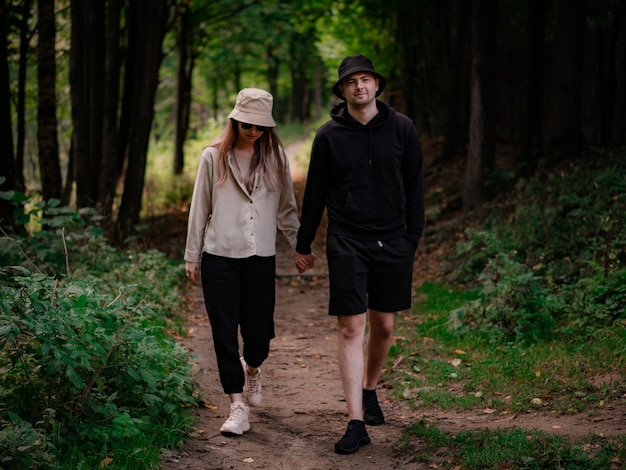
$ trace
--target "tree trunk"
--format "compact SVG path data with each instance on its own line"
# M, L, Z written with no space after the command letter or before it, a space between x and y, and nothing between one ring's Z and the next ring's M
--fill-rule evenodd
M158 82L159 69L162 57L161 50L167 16L167 0L134 0L130 5L128 15L129 43L135 43L134 54L127 57L127 67L133 68L134 81L125 83L124 91L132 95L132 104L130 108L130 126L126 153L128 161L123 194L116 225L116 238L119 243L125 241L139 221L144 183L149 138L154 112L153 106ZM150 28L145 28L144 24L149 24Z
M453 34L452 41L452 60L447 69L449 70L448 79L449 80L444 128L444 140L440 159L442 163L450 162L454 156L463 153L467 139L467 64L466 59L467 29L467 22L468 8L465 2L455 2L456 7L452 11Z
M11 112L9 67L7 55L8 19L9 12L6 4L6 0L0 0L0 113L0 191L7 191L14 190L16 185ZM13 223L13 207L9 202L0 197L0 226L7 227Z
M613 122L611 132L612 137L610 142L614 146L622 146L626 145L626 88L624 85L624 79L626 76L626 5L621 1L618 11L616 22L618 24L619 36L617 43L615 55L616 69L616 73L618 85L616 92L616 98L614 104L614 109Z
M88 132L89 128L88 122L89 115L87 90L88 86L88 79L85 75L85 64L88 51L86 36L85 10L88 6L81 0L72 0L70 8L71 16L70 80L72 127L72 150L74 157L74 178L76 182L77 203L78 207L88 206L95 201L95 193L92 200L92 191L96 190L89 182L90 169L88 163L89 136Z
M189 120L191 100L192 77L194 61L194 57L189 52L192 31L190 23L190 11L187 7L182 13L179 22L177 42L178 59L177 74L176 117L175 132L175 138L174 161L173 170L175 175L182 174L184 167L184 145L189 125Z
M420 92L428 86L425 74L420 71L419 63L421 59L420 48L422 44L419 37L423 30L423 20L420 15L419 2L408 2L398 11L396 40L399 47L399 57L403 65L401 69L402 89L402 98L399 103L396 95L385 94L385 99L392 105L409 116L423 133L430 133L429 124L424 107L419 106Z
M472 15L472 57L470 118L469 133L469 143L463 199L464 212L476 210L481 208L483 204L493 196L493 185L488 182L488 176L493 173L495 166L495 129L496 119L495 115L496 105L495 101L496 91L495 68L497 31L496 27L497 17L497 0L474 0Z
M277 55L273 53L273 48L269 45L266 50L267 66L267 74L270 94L272 94L274 98L274 107L276 110L278 99L278 85L279 75L280 59Z
M102 161L99 175L97 209L99 214L104 217L104 226L108 229L112 222L112 207L119 178L118 154L119 150L118 141L118 113L120 89L119 85L120 69L120 23L122 4L123 0L108 0L106 8L105 43L104 76L102 131Z
M524 83L522 119L523 128L521 132L520 157L521 175L526 176L531 175L536 169L543 146L543 134L542 129L543 125L544 81L544 59L545 35L544 30L546 9L544 0L529 0L528 5L527 22L526 55L525 59L526 79Z
M70 54L70 76L72 101L73 143L77 207L95 207L98 201L99 175L102 160L103 144L102 140L104 71L104 2L88 2L73 0L71 6L72 39Z
M20 37L18 73L18 93L16 110L17 122L17 142L15 158L16 178L16 188L25 192L24 170L25 126L25 107L26 87L27 65L30 35L28 21L31 15L31 0L24 0L22 8L22 17L20 23Z
M556 36L553 45L553 54L546 138L549 153L557 160L565 160L579 157L582 146L582 87L583 39L585 27L585 0L558 0L557 5L557 15Z
M60 167L57 129L56 106L56 93L55 89L56 73L55 40L56 34L54 4L54 0L40 0L37 2L38 8L39 40L37 48L38 100L38 112L37 116L38 128L39 164L41 176L41 187L42 195L45 201L51 198L61 198L62 192L62 181Z

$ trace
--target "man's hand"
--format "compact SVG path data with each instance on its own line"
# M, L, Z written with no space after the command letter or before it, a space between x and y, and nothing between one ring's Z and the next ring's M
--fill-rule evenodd
M305 255L299 253L294 251L293 255L293 259L297 269L299 273L302 273L308 269L314 266L315 259L315 255L312 253Z

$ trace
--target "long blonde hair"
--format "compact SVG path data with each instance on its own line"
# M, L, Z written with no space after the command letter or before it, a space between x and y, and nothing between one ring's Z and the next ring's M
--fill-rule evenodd
M273 128L268 128L254 143L254 151L250 171L259 172L269 189L276 190L287 183L285 155L283 144ZM209 146L218 148L218 170L219 176L217 185L225 184L229 176L228 165L229 154L234 153L239 130L238 122L231 118L229 123L225 127L220 136L215 139Z

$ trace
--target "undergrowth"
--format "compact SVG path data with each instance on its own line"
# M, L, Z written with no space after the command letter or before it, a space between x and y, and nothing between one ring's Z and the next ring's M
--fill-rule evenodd
M540 175L520 182L514 191L503 196L484 211L482 227L467 229L466 240L449 260L456 268L451 283L425 282L417 288L418 300L412 312L399 321L398 336L390 352L391 367L385 377L395 396L418 409L433 407L515 419L516 413L597 414L612 403L624 403L626 359L626 163L624 152L544 170ZM626 437L603 438L593 435L577 440L545 435L538 431L511 430L469 431L456 434L445 433L423 420L406 431L404 444L413 461L432 462L440 468L489 469L509 468L530 469L549 468L588 469L621 468L626 460Z
M479 229L468 229L466 242L459 245L454 261L456 281L477 282L482 286L480 299L459 308L452 313L454 324L461 329L479 329L489 332L492 341L500 343L515 342L528 344L557 337L584 340L591 337L598 328L626 326L626 212L626 156L623 151L612 154L597 156L545 170L538 176L519 182L512 193L504 195L488 209L487 222Z
M58 201L34 202L15 193L3 195L18 203L17 223L28 229L19 235L4 233L0 241L0 427L0 469L137 469L158 468L159 449L179 445L191 427L190 405L195 404L187 352L170 338L167 331L176 327L181 304L179 284L183 278L181 265L170 262L158 251L144 252L114 249L106 243L92 210L78 212L59 206Z

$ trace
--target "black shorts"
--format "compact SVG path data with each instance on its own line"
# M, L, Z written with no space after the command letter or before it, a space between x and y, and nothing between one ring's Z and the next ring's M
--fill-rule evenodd
M328 261L330 292L329 315L346 315L363 313L369 308L383 312L395 312L410 308L411 302L413 267L416 248L414 241L407 235L396 239L380 241L364 241L328 234L326 254Z

